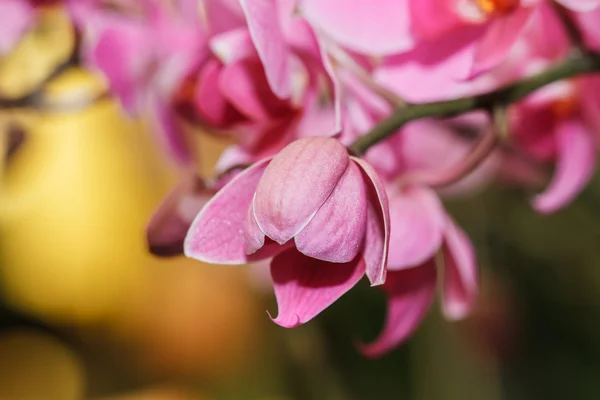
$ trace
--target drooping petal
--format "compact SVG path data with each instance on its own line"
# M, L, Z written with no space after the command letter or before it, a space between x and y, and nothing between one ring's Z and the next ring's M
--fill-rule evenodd
M281 244L285 243L300 232L311 220L330 195L348 167L349 157L346 149L334 138L315 138L301 139L291 143L275 156L267 168L256 191L254 206L257 223L266 236Z
M289 49L282 30L279 11L277 1L273 0L240 0L243 9L248 23L248 27L260 58L264 66L266 77L274 93L281 98L288 98L291 93L291 69L289 61L290 56Z
M366 274L372 286L380 285L384 283L386 278L386 267L388 259L390 232L390 217L388 199L384 185L371 166L364 161L358 158L352 157L351 160L357 163L362 170L368 190L367 217L363 255L366 265Z
M388 297L387 306L387 311L383 330L375 341L369 344L359 346L362 353L369 357L378 357L383 355L399 345L404 341L416 330L428 311L435 297L436 277L436 269L432 259L424 264L417 267L399 271L390 271L386 282L383 287Z
M330 263L305 256L293 248L285 251L274 258L271 263L271 273L278 306L278 316L272 320L283 327L290 328L306 323L328 307L359 282L365 271L364 261L359 257L348 263Z
M146 230L147 241L150 252L159 256L173 256L182 254L185 236L194 218L214 193L214 192L205 186L203 181L197 177L190 177L190 179L184 179L162 202L152 216Z
M523 30L529 21L532 14L533 8L518 7L515 11L504 16L500 16L491 22L484 35L478 42L473 64L470 75L471 77L486 71L498 65L504 60L511 49L517 41Z
M333 191L331 195L319 209L311 221L295 238L296 247L302 253L310 257L325 261L339 263L344 263L352 261L361 249L364 240L367 212L367 198L365 184L360 170L354 163L350 163L346 171Z
M418 265L433 257L442 244L442 239L445 222L445 214L442 204L434 191L424 187L411 187L393 195L389 195L391 225L390 240L390 249L388 263L388 270L398 270Z
M407 50L412 46L413 40L410 29L410 16L408 12L408 0L384 0L356 1L350 4L345 0L304 0L302 4L302 12L311 23L335 41L347 48L361 53L373 55L388 55Z
M167 153L179 166L184 167L191 165L194 161L194 156L185 131L180 121L178 121L173 108L166 104L154 94L149 94L146 100L149 102L149 116L160 143Z
M544 192L536 196L533 200L533 206L536 211L543 213L553 213L574 199L591 178L595 168L596 156L593 139L581 122L569 119L559 123L555 132L558 157L556 168L552 180Z
M253 196L259 181L271 159L266 159L253 165L236 176L215 195L204 207L193 221L184 242L184 252L187 257L210 263L221 264L243 264L247 262L246 247L246 238L244 230L248 211L251 205Z
M469 314L474 304L478 291L478 275L475 251L467 235L448 216L445 230L444 261L445 268L444 271L443 294L442 307L445 317L452 320L462 319Z
M0 55L7 53L16 45L21 36L34 21L35 15L35 11L31 5L26 1L20 0L3 0L0 4L0 14L2 21L0 24Z

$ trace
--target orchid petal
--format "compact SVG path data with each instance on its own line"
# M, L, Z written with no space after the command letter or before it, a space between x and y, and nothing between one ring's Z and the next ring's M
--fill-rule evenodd
M433 257L436 251L441 247L445 222L445 213L439 198L433 190L423 187L411 187L404 190L400 193L389 197L391 226L390 239L390 249L388 263L388 270L398 270L418 265Z
M348 167L349 157L346 149L337 140L329 138L311 138L297 140L286 147L278 154L274 158L267 168L257 189L254 201L254 208L257 222L262 231L269 237L280 244L285 243L304 229L330 195Z
M184 167L193 164L194 158L190 146L186 138L186 134L181 124L177 119L175 112L170 106L166 105L154 95L150 95L148 100L150 103L150 109L149 116L154 127L156 128L159 140L170 156L179 166Z
M386 268L389 248L390 230L390 217L388 200L385 188L379 177L370 165L364 161L358 158L352 157L352 161L357 163L362 170L368 187L367 222L363 255L366 265L366 274L372 286L380 285L384 283L386 278Z
M533 8L518 7L515 11L504 16L500 16L491 22L484 35L478 42L470 77L486 71L500 64L506 57L511 49L515 44L529 21L532 14Z
M417 328L426 315L435 297L436 273L434 262L431 260L426 263L417 267L400 271L390 271L384 287L388 297L386 317L384 327L378 338L372 343L359 345L359 349L367 357L378 357L383 355L399 345L409 337Z
M580 122L572 120L561 121L556 130L556 140L558 155L556 170L551 182L543 193L536 196L533 201L533 206L539 213L553 213L574 199L591 178L595 167L596 157L594 144L591 136Z
M278 306L278 316L272 320L282 327L291 328L306 323L328 307L359 282L365 271L364 261L359 257L348 263L330 263L305 256L293 248L285 251L274 258L271 263L271 273Z
M240 0L243 9L246 16L250 33L260 58L264 66L266 77L274 93L281 98L288 98L291 93L291 67L289 63L289 49L283 34L277 1L272 0Z
M248 260L246 249L246 236L244 230L248 211L252 203L252 199L257 185L271 159L266 159L253 165L236 176L217 193L204 207L193 221L184 242L184 251L186 256L205 262L219 264L245 264Z
M226 99L248 118L258 121L271 119L286 113L290 110L288 102L280 100L271 90L265 76L263 68L258 58L248 58L231 64L224 67L219 78L219 86Z
M338 183L331 195L319 209L311 221L295 238L296 247L302 253L310 257L329 262L343 263L352 261L361 249L364 240L367 212L367 200L365 186L361 171L354 163L350 163L347 170Z
M350 5L347 0L305 0L302 4L302 12L311 23L328 36L343 46L360 53L375 55L387 55L407 50L413 45L413 40L410 30L410 22L408 10L408 0L375 0L354 2Z
M588 12L597 9L600 5L600 0L557 0L557 2L570 9L574 11L581 12Z
M473 307L478 291L478 275L476 258L474 249L467 235L448 217L445 231L444 260L445 266L444 275L442 308L446 318L453 320L461 319L468 315Z

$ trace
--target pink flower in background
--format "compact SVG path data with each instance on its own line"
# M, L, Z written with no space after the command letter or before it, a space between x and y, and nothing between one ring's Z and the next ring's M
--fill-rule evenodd
M362 160L349 156L346 149L334 138L307 138L294 141L274 157L260 161L238 175L208 202L193 222L185 242L185 252L188 257L216 264L240 264L272 257L271 270L280 315L273 320L282 326L291 327L307 322L330 305L358 282L365 273L373 285L382 284L385 280L389 232L389 214L385 190L370 166Z
M393 63L398 68L408 68L416 70L413 74L420 72L422 79L411 83L428 85L428 74L436 76L437 82L472 78L500 64L513 46L528 23L532 13L541 0L468 0L464 1L448 0L380 0L376 2L362 0L354 2L351 8L344 0L303 0L300 7L308 19L326 36L349 50L363 54L394 58L384 61L388 64Z
M596 164L596 147L600 126L600 77L584 78L577 81L563 81L542 89L524 101L514 106L511 112L511 129L518 144L531 155L541 161L556 163L554 175L548 187L534 198L533 205L536 210L543 213L551 213L561 208L575 198L592 177Z
M0 29L0 56L10 52L28 28L33 24L35 17L35 9L29 2L21 0L3 0L0 4L0 14L1 18Z
M178 2L174 8L168 8L156 0L148 0L141 2L123 1L118 4L123 8L118 11L106 9L99 2L91 1L71 1L71 12L85 34L84 55L88 64L102 72L107 79L113 92L118 96L126 110L131 113L147 112L158 132L159 137L174 160L184 166L191 163L193 157L175 114L172 103L174 94L187 76L196 69L206 56L206 33L198 18L186 11L189 6L185 1Z
M406 340L417 328L425 316L434 299L437 277L434 256L442 248L444 263L442 306L444 314L448 319L455 320L466 317L473 307L478 290L478 274L474 250L467 236L446 214L440 201L432 190L424 187L412 186L389 192L391 229L390 236L390 249L388 261L388 278L382 288L386 293L388 300L386 320L382 333L373 343L361 346L362 353L374 357L381 356Z

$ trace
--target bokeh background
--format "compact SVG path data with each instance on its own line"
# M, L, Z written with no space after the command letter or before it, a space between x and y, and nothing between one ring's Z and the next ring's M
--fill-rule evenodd
M476 244L482 271L482 288L477 310L469 319L456 323L445 322L436 308L406 345L378 360L365 359L356 351L355 344L376 337L384 316L384 296L365 282L309 324L289 331L270 322L265 310L276 311L264 266L242 267L211 266L180 257L166 260L148 254L144 228L155 207L177 182L176 170L161 152L146 121L125 116L100 77L80 68L72 56L75 38L62 11L48 9L11 55L0 60L0 174L0 399L203 399L416 399L599 399L600 391L600 178L596 179L572 206L552 216L538 216L530 208L523 189L491 185L476 193L446 201L449 208ZM209 175L217 156L228 143L199 131L195 133L202 173Z

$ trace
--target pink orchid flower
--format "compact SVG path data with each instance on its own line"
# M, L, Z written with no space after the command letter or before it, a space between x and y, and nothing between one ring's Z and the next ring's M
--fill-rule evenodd
M556 161L554 176L545 191L537 195L533 201L533 206L538 212L551 213L556 211L572 201L591 179L596 165L596 144L600 130L600 96L597 91L600 86L600 77L584 78L577 81L565 81L546 87L524 101L514 106L511 112L511 129L519 145L529 154L541 161Z
M392 56L411 52L410 56L399 58L396 62L416 62L415 68L419 67L432 69L436 66L450 79L471 78L496 66L504 59L529 21L532 13L541 0L380 0L375 2L364 0L355 1L351 8L344 0L304 0L301 4L305 16L325 35L351 51L378 56Z
M291 143L275 156L256 163L235 177L208 202L193 222L184 243L185 253L188 257L215 264L240 264L272 257L271 270L279 311L275 323L285 327L293 327L308 321L325 309L356 284L365 274L373 285L380 285L385 281L389 234L389 214L385 190L372 168L365 162L349 155L345 147L333 138L317 137L301 139Z
M388 303L385 325L380 335L373 343L359 346L364 354L373 357L381 356L403 342L416 330L428 311L434 299L437 278L434 256L439 249L443 251L444 265L444 277L442 299L442 307L445 317L451 320L461 319L468 315L473 307L478 290L478 274L474 250L467 236L446 214L440 201L432 190L424 187L414 186L389 192L391 229L387 279L382 288L387 293Z
M212 2L207 4L207 12L235 21L227 31L222 25L211 38L209 44L215 56L202 67L198 76L194 100L194 108L201 123L218 130L235 133L240 142L227 153L219 165L230 165L227 155L236 154L236 162L251 163L276 153L293 140L323 132L327 135L334 135L340 131L340 113L337 83L328 59L316 35L306 21L293 15L293 2L281 0L273 2L258 0L250 2L241 1L241 11L231 5ZM239 12L244 14L246 24L239 26Z

